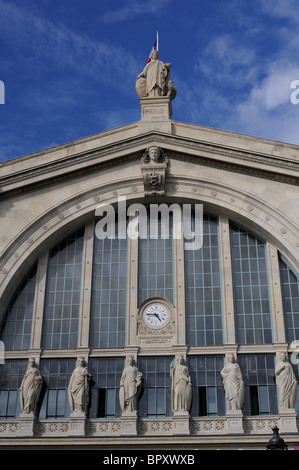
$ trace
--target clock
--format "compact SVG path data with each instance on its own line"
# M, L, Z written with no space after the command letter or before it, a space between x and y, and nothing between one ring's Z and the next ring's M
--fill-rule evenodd
M167 306L160 302L154 302L149 305L144 309L143 314L143 318L146 325L152 328L159 328L165 326L169 322L170 318L170 311Z

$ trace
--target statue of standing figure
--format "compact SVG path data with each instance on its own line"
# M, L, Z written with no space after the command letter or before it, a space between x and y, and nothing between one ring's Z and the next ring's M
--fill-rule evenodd
M191 379L189 373L188 368L185 363L184 357L182 355L177 358L175 368L172 361L170 367L170 375L172 379L172 410L177 413L181 412L185 413L190 411L192 400L192 390Z
M36 409L42 386L43 382L43 379L37 366L34 358L29 358L29 362L27 370L24 376L19 389L20 393L20 401L21 407L23 414L33 414L35 417Z
M297 383L294 372L292 366L287 359L287 355L285 352L281 352L278 359L275 370L276 382L278 390L279 398L279 409L282 410L290 409L294 409L296 401L297 393Z
M169 63L164 63L159 60L159 55L157 50L153 50L150 55L151 61L145 65L144 70L137 76L136 83L136 90L139 97L140 98L146 97L153 98L161 96L169 96L171 100L175 98L176 94L176 90L173 86L173 82L169 81L171 64Z
M138 397L140 393L142 384L142 373L139 372L135 364L134 356L130 356L128 360L128 364L123 371L120 383L119 397L121 409L123 413L128 412L137 412L137 403Z
M229 353L227 356L227 363L222 370L221 374L223 381L226 396L227 404L227 411L230 412L240 410L242 410L244 399L244 383L242 379L242 373L240 367L236 362L235 357L233 353Z
M89 401L89 382L91 378L91 374L88 372L85 360L83 357L79 357L77 361L77 366L74 370L71 377L68 388L69 401L72 414L73 413L83 414L82 413L86 414Z

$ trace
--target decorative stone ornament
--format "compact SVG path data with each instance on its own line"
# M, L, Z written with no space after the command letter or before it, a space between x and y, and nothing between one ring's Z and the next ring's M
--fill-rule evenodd
M154 146L146 149L141 159L141 169L143 176L144 188L144 192L145 196L154 195L165 195L165 177L167 165L169 160L164 151L158 147Z

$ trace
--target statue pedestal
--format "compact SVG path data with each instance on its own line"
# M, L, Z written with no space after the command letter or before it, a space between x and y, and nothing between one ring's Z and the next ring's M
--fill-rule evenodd
M68 435L73 437L76 436L84 436L85 434L85 427L86 415L83 411L78 413L72 412L70 415L70 425Z
M34 413L21 413L19 416L19 428L17 436L20 437L33 437L34 433L34 427L36 420Z
M173 423L174 427L173 434L176 435L189 435L190 433L189 417L190 417L188 412L186 411L180 411L178 412L174 412L173 415Z
M137 434L137 419L138 419L137 415L137 411L125 411L122 413L121 420L121 435L124 436L136 436Z
M291 433L295 432L298 433L297 420L297 416L295 410L296 409L280 409L278 415L279 413L279 425L280 433Z
M243 414L241 410L230 410L232 411L227 411L226 415L227 431L228 434L244 434L243 421Z
M149 132L153 130L159 131L165 133L172 133L172 124L170 119L172 114L172 107L170 98L167 96L159 96L161 97L149 98L140 98L141 120L138 124L138 128L139 134Z

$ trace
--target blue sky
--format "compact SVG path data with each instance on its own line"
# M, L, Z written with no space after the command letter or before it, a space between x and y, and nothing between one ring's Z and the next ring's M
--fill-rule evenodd
M0 162L140 120L139 104L135 89L135 78L141 72L159 29L159 51L161 61L172 63L171 77L178 92L173 104L173 120L217 128L291 143L299 144L299 106L291 103L291 82L299 79L299 0L87 0L83 1L57 0L0 0L0 80L5 84L5 104L0 104Z

